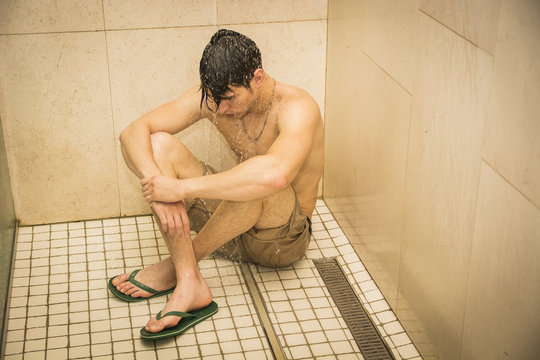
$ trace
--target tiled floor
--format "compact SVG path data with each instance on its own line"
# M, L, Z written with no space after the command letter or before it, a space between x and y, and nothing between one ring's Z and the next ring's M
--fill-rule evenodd
M19 228L4 359L200 359L273 359L272 353L238 264L227 260L210 257L198 263L211 288L220 312L177 338L153 342L140 341L139 329L163 307L166 297L136 303L125 303L112 296L106 288L106 279L121 272L152 264L168 254L153 218L147 216L45 225ZM354 289L397 359L421 359L419 354L324 203L319 200L313 220L313 237L306 257L290 267L278 270L249 265L264 299L275 332L288 359L363 359L353 339L311 259L323 257L336 257Z

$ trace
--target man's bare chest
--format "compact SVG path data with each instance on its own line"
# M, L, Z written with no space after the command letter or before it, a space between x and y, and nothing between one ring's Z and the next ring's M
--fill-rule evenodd
M241 120L230 120L226 119L221 121L217 120L213 123L223 136L233 151L238 157L241 162L257 155L261 155L266 154L277 136L277 129L274 121L268 122L262 132L258 139L253 138L248 132Z

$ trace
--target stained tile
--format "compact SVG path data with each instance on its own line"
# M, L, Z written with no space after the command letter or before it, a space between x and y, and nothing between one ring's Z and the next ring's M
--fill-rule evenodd
M111 109L108 97L109 91L105 42L105 35L99 32L0 36L0 51L5 55L0 65L0 90L2 94L3 122L9 161L17 164L17 172L11 172L16 208L25 209L20 215L21 223L37 223L76 220L83 217L118 216L118 204L107 200L117 197L115 151L112 135ZM48 227L34 227L34 233L49 231ZM96 99L94 93L105 94ZM87 110L92 98L91 111ZM63 181L67 176L73 181ZM35 114L42 114L37 121Z
M34 1L22 3L16 0L6 0L0 2L0 12L2 15L2 20L0 23L0 34L38 33L51 32L82 31L103 30L103 13L101 0L90 0L82 2L78 1L63 0L47 1Z
M327 4L325 0L299 1L276 0L271 2L260 0L255 0L249 3L242 2L231 0L217 0L217 17L219 24L265 23L265 22L315 20L326 20Z
M482 142L488 99L493 60L487 53L422 13L419 17L415 80L411 119L407 166L402 252L399 277L400 291L416 310L435 306L440 311L426 322L430 336L439 344L441 357L452 358L459 357L457 351L461 338L469 260L474 228L474 217L480 171ZM447 329L457 335L451 338L438 330L444 318ZM420 270L423 281L417 282Z
M535 358L538 352L537 336L532 330L540 321L540 316L535 309L537 299L540 294L540 267L537 256L540 252L538 237L540 230L540 210L490 167L484 164L482 168L474 240L472 252L471 265L463 339L462 359L473 359L479 356L490 358L496 357L506 352L517 358ZM492 299L488 303L481 300L487 298ZM494 333L491 329L500 329ZM498 276L491 276L496 272Z
M499 14L504 14L500 10L501 0L484 1L482 0L470 0L466 1L458 0L420 0L419 7L421 10L451 29L485 50L491 54L494 54L497 40L497 26L499 19Z
M368 1L366 5L364 41L365 52L398 83L408 91L412 92L412 73L414 57L414 43L416 34L418 13L418 0L385 0L381 1Z
M487 162L493 167L538 207L540 206L540 169L538 165L540 157L540 146L537 141L540 136L540 103L538 99L540 95L540 65L537 60L540 55L540 46L537 35L540 31L540 3L534 0L502 1L499 22L493 72L493 79L485 131L484 145L482 153Z
M133 29L167 27L181 27L207 25L216 25L216 6L214 1L210 1L184 0L181 2L160 1L159 3L150 2L143 0L105 0L103 4L105 16L105 24L107 29Z

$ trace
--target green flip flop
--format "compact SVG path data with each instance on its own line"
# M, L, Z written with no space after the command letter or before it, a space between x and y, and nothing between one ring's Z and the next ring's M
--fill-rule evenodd
M128 281L143 290L148 292L153 295L149 297L133 297L129 295L124 294L115 287L112 282L115 277L110 278L108 282L108 289L118 298L127 302L138 302L146 300L171 293L174 291L175 287L162 291L158 291L153 289L148 286L141 283L134 279L135 275L141 270L139 269L133 271L129 277Z
M176 336L186 331L192 327L217 313L218 309L218 306L213 300L209 305L201 309L188 313L173 311L169 312L162 316L160 311L157 315L156 319L159 320L167 316L177 316L182 318L176 326L162 330L161 332L153 333L148 332L144 327L140 329L141 338L147 340L156 340Z

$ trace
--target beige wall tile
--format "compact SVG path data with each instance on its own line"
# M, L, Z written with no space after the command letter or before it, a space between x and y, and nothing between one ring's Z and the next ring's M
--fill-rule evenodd
M412 70L414 50L414 43L418 14L418 0L385 0L381 1L366 1L365 30L364 40L365 52L380 66L408 91L412 91Z
M115 130L117 135L131 122L143 114L164 103L175 99L189 88L199 83L199 62L204 48L217 28L213 27L197 27L193 28L159 29L109 32L107 37L111 77L112 100L115 118Z
M106 29L126 29L168 27L183 27L201 25L216 25L216 7L215 0L184 0L180 1L160 0L103 0Z
M332 81L336 77L338 82L342 81L341 75L348 71L353 72L355 68L347 67L341 71L341 60L353 61L350 57L354 57L361 55L364 48L364 29L366 0L329 0L328 7L327 42L327 67L336 72L336 76L331 76L327 75L327 81Z
M92 150L100 143L94 137L94 130L112 134L109 143L100 145L97 151L100 155L90 159L90 166L100 160L106 164L100 167L105 172L110 193L120 181L122 214L135 214L148 211L145 203L140 200L138 180L129 172L118 154L119 170L111 169L107 162L118 150L118 134L131 121L155 107L178 96L189 86L198 82L198 64L203 48L218 27L200 25L217 24L217 0L176 2L106 1L102 5L100 1L70 3L46 1L27 3L5 1L0 4L0 11L11 14L9 19L1 22L5 32L55 32L103 30L105 21L107 29L170 27L166 29L114 31L87 36L98 39L93 48L85 40L78 47L69 40L64 44L55 37L27 38L2 38L4 48L17 50L8 57L18 59L3 61L2 89L10 88L10 94L0 97L2 114L7 114L5 121L20 120L19 113L24 113L25 121L32 116L28 113L47 113L36 122L46 124L51 116L61 113L50 128L56 130L57 124L64 124L72 113L86 120L85 106L77 106L70 100L72 85L55 87L69 81L85 87L75 92L75 100L82 96L99 110L92 110L108 123L93 124L86 137L76 138L82 145ZM290 24L258 25L243 27L260 35L272 52L265 60L268 70L282 80L308 89L322 106L324 98L324 91L326 20ZM203 122L179 135L197 155L221 169L230 168L235 162L234 157L226 147L222 138L207 122ZM55 178L49 173L69 163L67 167L88 179L93 178L71 164L75 155L50 148L43 156L54 158L53 165L36 177ZM32 208L28 199L43 200L29 192L17 198L22 217L27 221L55 221L50 218L35 220L40 207ZM326 6L324 0L316 4L311 2L297 12L296 18L303 20L310 18L326 18ZM22 165L14 160L28 155L15 155L15 150L31 141L17 132L7 153L18 175ZM10 85L18 75L11 70L16 62L23 70L44 83L37 88L31 81L19 82L16 87ZM32 111L25 109L21 95L32 91L48 98L29 107ZM80 195L74 193L75 182L70 180L56 180L56 187L71 191L68 202L78 202ZM92 207L84 218L110 216L109 208L101 206L103 213L94 215ZM85 85L86 81L103 76L103 87ZM45 145L64 143L53 137L59 133L51 130ZM77 68L81 62L93 68L91 77ZM88 64L79 59L86 46L89 53ZM76 71L64 64L65 59L77 59L72 65ZM114 122L111 117L109 90L111 88ZM26 190L25 181L30 182L29 177L16 185ZM6 133L20 127L9 123ZM41 211L42 216L50 215L56 220L57 214ZM266 32L271 29L274 39L268 40ZM56 74L53 64L55 59L60 62ZM216 152L209 151L210 144L219 148ZM111 70L110 85L107 74L108 65ZM28 64L37 54L38 61ZM28 172L30 165L26 164L23 172ZM108 38L108 49L102 42ZM273 57L277 66L267 59ZM107 199L115 198L108 192ZM47 87L56 88L51 93ZM28 153L37 149L29 147ZM114 133L108 132L114 125ZM107 50L110 59L107 65ZM101 201L94 196L95 203ZM98 113L103 110L107 115ZM37 186L36 192L42 192Z
M6 154L6 149L4 139L2 121L0 117L0 198L2 199L0 203L0 297L0 321L3 325L9 313L7 307L8 302L7 300L10 289L11 272L15 263L12 259L14 252L16 229L16 221L9 171Z
M32 33L41 32L81 31L96 30L100 30L104 29L103 18L102 2L98 0L40 0L32 1L2 0L0 3L0 34Z
M351 151L358 143L358 136L361 125L361 117L358 112L357 101L361 100L359 86L363 82L361 69L365 62L365 56L363 52L364 6L364 1L336 1L329 1L327 76L326 83L325 125L325 160L324 195L325 199L344 198L351 197L360 193L357 189L358 180L357 175L355 152ZM349 163L350 168L341 165ZM350 210L346 212L355 215ZM354 218L348 219L353 222Z
M430 335L443 358L459 358L466 289L473 232L475 208L480 170L481 148L492 68L492 58L488 54L427 16L420 14L419 20L409 147L406 184L405 215L403 234L403 252L400 270L400 291L409 301L415 312L421 313Z
M425 316L425 312L412 310L413 308L406 297L398 291L398 303L396 307L393 307L395 313L398 314L398 318L421 355L423 360L440 360L442 359L437 348L430 337L430 332L425 326L424 318Z
M540 207L540 125L540 64L538 60L540 56L540 2L533 0L511 1L503 1L501 8L501 19L499 25L498 42L495 56L493 82L485 134L483 154L485 159L489 163L521 192Z
M356 181L357 165L351 149L356 146L357 128L360 124L355 107L355 102L350 99L357 98L359 93L356 84L361 81L359 68L356 59L363 59L363 29L364 1L356 1L330 0L328 4L327 67L325 115L325 166L323 180L323 194L325 201L349 239L353 244L358 242L358 234L360 230L354 226L355 216L362 202L353 195L357 194ZM339 164L348 164L347 168Z
M198 67L202 51L217 28L213 27L198 27L193 28L162 29L110 32L108 37L112 95L115 120L115 136L117 137L128 124L152 109L160 105L175 99L190 87L196 85L199 81ZM197 157L208 162L217 169L225 169L231 167L236 160L209 123L201 123L182 132L179 137ZM139 181L126 166L121 155L118 159L120 190L120 198L122 209L122 215L130 215L148 212L148 207L141 195Z
M225 24L258 23L264 22L281 21L318 20L327 19L327 0L297 0L293 1L285 0L276 0L272 1L260 0L245 1L233 0L217 0L217 4L218 24Z
M474 241L471 260L471 266L463 340L462 359L497 358L534 359L540 352L540 344L538 340L538 326L540 322L540 314L538 310L538 300L540 296L540 263L537 258L540 253L540 210L536 207L489 166L484 164L480 183Z
M76 220L84 218L115 216L119 214L114 141L111 114L104 33L78 33L74 34L7 36L0 36L0 51L4 56L0 66L0 105L2 120L5 124L5 135L17 216L23 224Z
M6 148L4 139L3 122L0 117L0 196L2 200L0 204L0 249L6 258L10 259L13 242L13 233L15 229L15 214L9 169L6 153ZM6 289L8 279L1 278L0 281L0 289ZM4 264L5 268L1 270L6 270L5 274L8 274L11 269L7 264Z
M326 117L326 127L324 197L334 214L340 214L339 222L392 306L396 306L396 297L401 240L402 211L410 104L410 96L362 52L364 11L362 2L351 1L347 2L334 1L329 3Z
M325 193L329 196L351 196L356 199L355 206L356 210L354 223L358 237L355 246L362 249L362 260L374 263L369 269L392 305L396 304L403 212L403 205L411 99L409 94L366 56L355 57L355 76L331 89L329 82L327 104ZM375 272L375 268L381 268L385 271ZM339 70L349 73L347 68Z
M363 26L365 15L366 0L328 0L328 13L327 17L329 21L334 26L350 25L349 31L345 31L340 35L354 40L358 40L363 37ZM329 34L337 39L337 33ZM348 24L344 24L347 20Z
M391 305L395 308L401 240L402 211L410 102L405 91L390 78L363 53L365 1L329 1L327 76L325 128L326 132L324 188L324 198L336 218Z
M198 83L198 64L204 48L217 27L198 27L196 28L162 29L110 32L108 37L112 92L116 137L131 122L143 114L164 103L173 100L190 87ZM275 24L236 26L235 30L242 32L251 37L257 42L262 52L265 69L279 80L308 89L322 105L324 97L325 39L326 22L307 22L295 24ZM199 123L196 127L185 130L180 137L193 153L201 159L207 161L219 170L230 168L236 160L221 136L207 123ZM139 181L124 164L123 159L119 158L119 175L122 210L122 215L135 214L148 211L147 205L140 195ZM310 46L292 50L293 45L306 41Z
M420 9L443 24L490 53L494 54L497 38L497 25L499 17L499 11L501 0L420 0Z

